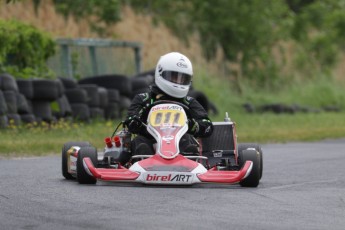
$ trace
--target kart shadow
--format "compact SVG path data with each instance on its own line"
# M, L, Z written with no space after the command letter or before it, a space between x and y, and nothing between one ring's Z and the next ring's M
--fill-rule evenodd
M256 188L249 188L243 187L238 184L231 184L205 183L201 184L185 185L171 185L149 184L138 183L122 182L117 182L101 181L97 181L96 185L92 184L79 184L75 179L73 180L60 179L59 181L63 183L71 183L76 185L77 186L86 186L113 187L138 187L150 189L155 189L159 188L164 189L187 189L185 188L192 189L198 189L202 188L213 189L232 189L230 190L244 189L248 190L249 189L258 189L260 186Z
M136 183L116 182L111 182L99 181L98 180L97 185L101 186L120 187L140 187L150 189L155 189L159 188L166 189L184 189L188 188L189 189L198 189L202 188L213 189L249 189L247 188L242 187L238 184L223 184L207 183L203 184L183 185L172 185L148 184Z

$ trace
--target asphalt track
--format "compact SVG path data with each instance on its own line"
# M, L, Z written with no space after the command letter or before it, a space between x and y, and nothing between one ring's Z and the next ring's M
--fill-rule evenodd
M82 186L73 181L67 181L62 178L60 156L54 156L35 158L0 160L0 230L17 229L58 229L151 229L252 229L320 229L341 230L345 229L345 139L324 141L315 143L296 143L263 145L264 157L264 172L260 185L256 188L243 188L237 185L228 186L222 185L200 185L189 187L161 187L121 184L112 184L101 182L94 186Z

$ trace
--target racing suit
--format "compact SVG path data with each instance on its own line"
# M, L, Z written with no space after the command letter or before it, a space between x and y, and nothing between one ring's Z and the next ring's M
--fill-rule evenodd
M152 103L161 100L175 101L184 104L189 108L189 112L187 114L188 124L189 128L186 134L181 138L179 146L180 148L180 152L184 154L192 154L198 152L193 137L207 137L211 135L213 131L213 126L211 121L209 118L207 113L197 100L191 97L187 96L183 98L175 98L168 95L159 89L156 85L152 85L150 91L147 93L138 94L134 97L128 110L128 114L126 119L126 123L130 132L138 135L132 140L131 150L133 155L150 155L154 154L153 145L156 141L148 132L145 127L138 119L138 118L146 124L148 115L151 108ZM145 144L146 148L142 149L138 146Z

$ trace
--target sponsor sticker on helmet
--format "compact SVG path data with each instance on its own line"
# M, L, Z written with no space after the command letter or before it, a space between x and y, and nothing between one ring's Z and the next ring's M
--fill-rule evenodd
M178 61L177 66L183 68L188 68L188 65L186 63L179 62Z

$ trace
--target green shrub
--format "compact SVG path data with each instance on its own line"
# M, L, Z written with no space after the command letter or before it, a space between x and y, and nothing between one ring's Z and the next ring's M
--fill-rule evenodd
M51 74L46 64L46 60L50 57L55 54L56 45L55 42L50 35L37 29L33 26L14 20L7 21L3 20L0 20L0 39L1 43L0 48L0 71L7 72L17 77L27 78L30 77L47 77Z

